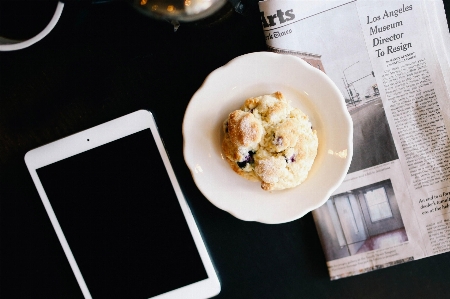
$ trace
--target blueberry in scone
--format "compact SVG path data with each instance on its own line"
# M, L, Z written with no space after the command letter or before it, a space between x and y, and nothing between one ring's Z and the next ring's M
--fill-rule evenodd
M224 138L222 144L222 149L226 160L234 171L240 175L252 181L260 181L263 190L280 190L294 187L305 181L317 154L318 140L316 131L312 129L308 116L299 109L291 107L289 103L280 91L269 95L248 98L240 109L231 112L223 124Z

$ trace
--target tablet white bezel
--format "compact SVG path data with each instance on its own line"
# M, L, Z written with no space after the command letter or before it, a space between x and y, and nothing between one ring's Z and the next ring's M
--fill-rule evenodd
M183 195L172 168L151 111L140 110L135 112L83 131L45 145L27 152L25 156L25 161L48 215L54 228L83 294L86 299L92 298L62 230L45 192L36 170L42 167L72 156L79 154L142 130L149 128L151 131L176 194L180 205L202 261L208 276L205 280L152 297L152 299L165 299L188 298L194 299L207 298L217 295L220 291L220 283L189 207Z

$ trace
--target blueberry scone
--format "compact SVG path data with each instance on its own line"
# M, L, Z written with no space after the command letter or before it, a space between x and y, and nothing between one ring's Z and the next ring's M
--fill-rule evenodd
M248 98L240 109L231 112L223 124L224 138L222 144L222 150L227 161L236 173L252 181L260 181L263 190L280 190L294 187L305 181L311 168L317 153L318 145L318 140L316 131L312 129L308 116L299 109L291 107L289 103L280 91L269 95Z

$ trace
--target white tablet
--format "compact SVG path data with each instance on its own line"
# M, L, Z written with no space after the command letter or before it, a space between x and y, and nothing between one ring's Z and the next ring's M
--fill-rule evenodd
M220 293L220 284L194 219L179 186L160 137L152 114L148 111L141 110L29 151L25 156L25 161L60 242L85 298L122 298L133 299L156 298L160 299L179 298L209 298Z

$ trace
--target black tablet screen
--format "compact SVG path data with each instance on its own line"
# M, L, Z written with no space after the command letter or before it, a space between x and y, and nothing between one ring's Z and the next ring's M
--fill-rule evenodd
M208 278L197 250L150 130L147 129L118 140L38 169L38 175L87 286L93 298L147 298Z

